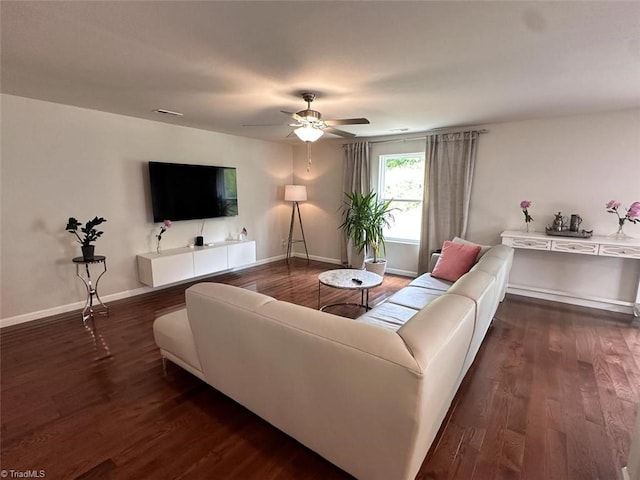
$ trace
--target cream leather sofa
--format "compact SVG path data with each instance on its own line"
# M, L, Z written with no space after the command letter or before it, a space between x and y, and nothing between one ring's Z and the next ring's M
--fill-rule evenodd
M186 309L158 318L153 325L155 339L163 356L200 378L358 479L407 480L415 477L463 379L479 348L504 292L513 255L512 248L500 245L491 248L470 271L453 284L423 275L376 307L355 320L280 301L258 293L223 284L201 283L186 290Z

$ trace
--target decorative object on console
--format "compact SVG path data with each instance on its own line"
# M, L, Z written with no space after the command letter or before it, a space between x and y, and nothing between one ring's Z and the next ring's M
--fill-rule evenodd
M285 188L284 200L292 202L292 209L290 226L287 247L286 259L288 263L292 253L292 247L293 243L303 243L304 245L307 262L309 262L309 258L307 248L299 206L299 202L307 200L307 193L306 186L302 185L286 185ZM293 234L296 209L297 211L302 237L301 241L293 238Z
M359 192L345 193L347 200L343 204L343 222L339 228L343 229L347 237L351 239L356 250L360 253L364 252L373 254L373 260L365 260L365 268L381 275L385 274L384 269L376 268L381 263L386 266L386 260L378 259L379 251L385 247L384 229L389 228L394 220L393 213L394 208L390 208L393 200L379 201L375 192L371 191L366 195Z
M239 236L239 240L241 241L243 241L247 238L248 232L247 234L247 230L244 226L240 232Z
M588 230L571 231L570 229L566 229L559 231L554 230L550 227L546 227L545 232L547 235L556 236L566 237L585 238L589 238L593 235L593 230Z
M169 228L171 227L172 223L170 220L164 220L159 233L156 235L157 241L156 249L157 253L160 253L161 249L161 241L163 233Z
M617 239L623 239L629 236L624 232L623 227L626 221L632 223L636 223L640 222L640 202L637 201L632 203L627 211L622 216L618 210L622 203L615 200L610 200L606 205L607 212L616 214L618 218L618 228L616 232L611 235L613 237Z
M529 214L528 210L531 206L533 202L528 200L524 200L520 202L520 208L522 209L525 219L525 231L528 232L533 231L533 228L529 224L533 221L533 217Z
M579 231L579 227L583 220L581 216L577 214L572 214L570 218L570 228L569 226L570 231L576 232Z
M195 237L195 245L198 246L202 246L204 245L204 241L203 232L205 223L205 219L203 217L200 230L200 235Z
M431 275L432 277L455 282L463 275L469 271L474 264L482 248L480 245L475 245L450 241L446 240L443 244L442 252L441 253Z
M571 215L571 226L567 225L569 221L568 216L563 216L561 212L554 215L552 223L545 228L546 235L569 237L584 238L588 238L592 236L593 231L582 230L578 230L578 227L582 221L582 218L576 214Z
M567 230L567 222L568 220L566 216L563 216L561 212L558 212L558 213L554 215L554 218L550 227L548 227L549 229L554 231L557 232L562 232L563 230Z
M94 258L95 246L90 244L96 240L105 232L101 231L98 231L95 227L107 221L105 218L96 216L91 220L87 221L84 227L80 228L83 224L73 217L69 217L68 222L65 229L76 236L77 240L81 245L82 254L85 261L93 261ZM85 236L81 238L78 234L78 227Z

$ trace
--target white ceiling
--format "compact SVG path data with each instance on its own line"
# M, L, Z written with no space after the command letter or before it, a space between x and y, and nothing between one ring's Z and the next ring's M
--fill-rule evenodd
M288 118L280 110L297 111L306 107L298 93L305 91L318 92L312 108L321 111L325 119L367 116L371 125L339 127L361 136L386 135L400 129L423 131L438 127L470 125L607 110L640 107L640 2L484 2L320 1L275 2L267 1L191 2L173 1L41 2L1 0L1 90L5 93L256 138L282 141L291 130ZM167 117L151 112L158 107L185 113L183 117ZM272 126L242 126L246 124L276 124Z

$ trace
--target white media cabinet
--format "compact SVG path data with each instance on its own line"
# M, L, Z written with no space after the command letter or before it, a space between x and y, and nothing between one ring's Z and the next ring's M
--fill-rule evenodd
M582 238L551 236L541 233L532 232L528 233L516 231L504 231L501 235L503 244L518 249L540 250L551 252L560 252L596 256L604 256L631 259L640 259L640 240L633 238L618 240L611 237L594 235L589 238ZM640 316L640 279L639 279L635 298L631 306L634 316Z
M222 241L207 246L197 247L187 247L164 250L159 253L151 252L137 255L137 260L139 280L144 284L154 287L166 285L255 263L256 259L256 241Z

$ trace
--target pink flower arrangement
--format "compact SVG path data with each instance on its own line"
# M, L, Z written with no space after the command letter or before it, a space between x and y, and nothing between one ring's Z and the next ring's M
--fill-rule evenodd
M622 216L618 209L621 207L621 202L614 200L610 200L606 205L607 212L617 214L619 226L620 228L624 225L625 221L629 221L631 223L640 223L640 201L633 202L630 207L626 211Z
M156 236L159 242L160 241L164 232L169 228L172 226L172 222L169 220L164 220L159 233Z
M533 219L530 215L528 211L532 204L532 202L528 200L524 200L520 202L520 207L522 210L525 217L525 221L527 224L534 220Z
M172 223L170 220L164 220L159 233L156 235L157 241L157 252L160 253L160 242L163 234L167 229L171 227Z

